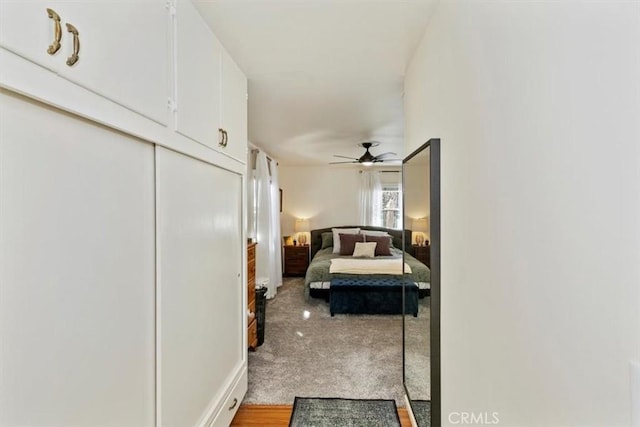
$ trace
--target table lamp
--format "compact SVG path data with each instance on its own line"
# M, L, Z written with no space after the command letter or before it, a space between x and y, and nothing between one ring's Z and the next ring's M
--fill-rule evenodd
M418 219L413 219L412 230L416 234L415 241L418 246L423 246L425 241L424 233L429 231L429 223L427 218L422 218Z
M297 219L295 223L295 230L298 234L298 242L302 245L306 245L307 241L306 236L306 232L310 231L309 230L309 220L307 219Z

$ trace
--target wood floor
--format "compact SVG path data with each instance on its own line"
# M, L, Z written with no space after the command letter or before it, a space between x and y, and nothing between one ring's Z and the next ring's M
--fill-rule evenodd
M289 422L292 410L292 405L242 405L239 409L231 424L232 427L287 427ZM405 408L398 408L398 411L402 427L411 427L409 416Z

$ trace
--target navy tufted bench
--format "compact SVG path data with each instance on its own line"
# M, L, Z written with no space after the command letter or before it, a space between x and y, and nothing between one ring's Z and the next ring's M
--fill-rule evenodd
M381 278L358 278L336 277L331 280L330 291L330 315L345 313L358 314L402 314L402 278L393 276ZM418 315L418 287L412 282L408 281L405 290L406 302L406 314Z

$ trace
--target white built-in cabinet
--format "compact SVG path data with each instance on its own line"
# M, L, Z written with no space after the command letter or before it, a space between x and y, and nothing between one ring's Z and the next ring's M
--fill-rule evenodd
M159 123L167 125L170 117L167 107L167 92L169 77L169 27L165 0L89 1L0 0L0 45L42 66L75 83ZM74 38L77 38L78 59L72 66L68 65L67 60L74 54ZM46 51L59 38L59 49L52 55ZM68 23L78 32L77 36L69 32Z
M247 149L247 82L245 76L208 27L198 12L189 0L178 0L175 9L176 25L176 89L174 109L176 120L176 130L183 135L226 154L237 160L245 161ZM193 45L193 40L199 40L197 45ZM206 80L206 85L199 84Z
M60 426L211 427L228 426L247 389L246 318L246 256L244 232L247 131L247 80L189 0L86 1L0 0L0 343L0 426ZM60 34L60 49L51 56L46 50ZM66 63L75 49L79 59L71 66ZM67 23L77 30L77 36L67 30Z

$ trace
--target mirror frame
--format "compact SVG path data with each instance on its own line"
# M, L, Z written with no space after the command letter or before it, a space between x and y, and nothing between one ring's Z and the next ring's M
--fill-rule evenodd
M440 342L440 290L441 269L440 260L441 238L440 185L441 173L440 162L441 150L439 138L432 138L407 156L403 161L402 187L403 197L402 218L405 218L405 182L404 169L405 163L426 149L430 147L430 265L431 274L430 279L430 354L431 426L437 427L441 425L441 373ZM414 422L410 396L406 383L405 330L405 292L403 292L402 342L403 384L406 399L410 407L412 422ZM407 239L405 234L402 239Z

